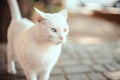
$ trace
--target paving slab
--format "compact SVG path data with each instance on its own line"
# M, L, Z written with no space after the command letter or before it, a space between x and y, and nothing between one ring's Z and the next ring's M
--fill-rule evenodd
M101 64L95 64L91 65L91 66L95 72L106 72L108 70Z
M56 67L54 67L51 73L51 75L62 75L63 73L64 72L60 69L62 68Z
M77 74L87 72L92 72L93 71L92 68L91 69L89 65L79 65L77 66L71 66L63 67L63 68L65 71L65 73L70 74L79 73Z
M120 71L116 71L114 72L105 72L104 74L108 79L113 80L120 80Z
M68 79L71 80L90 80L87 76L86 74L71 74L73 75L68 75Z
M50 80L66 80L63 75L56 75L54 76L50 76Z
M91 73L89 74L88 75L91 80L107 80L102 74L98 73Z

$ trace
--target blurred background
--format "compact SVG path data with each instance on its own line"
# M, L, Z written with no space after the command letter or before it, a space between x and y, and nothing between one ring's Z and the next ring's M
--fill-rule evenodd
M118 40L119 36L119 32L120 8L120 1L118 0L99 0L101 1L95 0L18 0L22 14L23 17L26 17L32 20L33 21L35 20L35 16L33 8L33 6L36 7L41 10L45 12L47 12L52 13L57 12L64 8L68 9L69 13L68 22L70 26L70 34L73 35L77 35L77 33L80 33L79 36L93 36L97 38L99 37L104 38L111 40L112 39L113 41L113 39ZM5 42L7 41L6 37L6 33L8 26L10 22L11 17L10 16L10 12L8 7L7 0L1 0L0 3L0 8L2 12L0 14L0 42ZM109 39L110 37L111 39Z
M48 13L52 13L57 12L65 8L69 10L68 22L70 29L69 37L70 41L71 41L67 47L63 48L61 57L60 58L57 65L55 67L52 72L50 80L102 80L120 80L120 0L18 0L22 14L23 17L27 17L29 19L33 21L35 21L35 16L33 8L33 6L36 7L41 10ZM7 39L6 37L8 26L11 20L9 8L6 0L0 0L0 11L1 9L0 16L0 64L4 66L0 66L0 70L4 72L6 64L6 47ZM24 78L19 76L17 77L9 76L9 79L4 77L7 75L3 75L0 72L0 76L1 74L3 76L1 80L7 80L12 79L19 80L20 77L24 80ZM20 70L19 70L21 75L22 74Z

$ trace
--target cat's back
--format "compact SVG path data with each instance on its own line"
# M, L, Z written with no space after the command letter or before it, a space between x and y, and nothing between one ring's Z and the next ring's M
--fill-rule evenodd
M12 20L10 25L9 28L8 33L11 34L11 35L16 37L20 35L24 32L31 28L34 24L33 22L25 18L23 18L19 20Z
M25 18L23 18L19 20L12 20L10 27L15 30L19 30L17 32L21 31L26 30L32 27L34 24L33 22Z

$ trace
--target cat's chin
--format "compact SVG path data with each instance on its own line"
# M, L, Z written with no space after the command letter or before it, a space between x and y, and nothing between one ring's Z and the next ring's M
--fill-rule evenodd
M62 42L58 42L53 44L58 45L64 44Z
M54 44L59 45L61 45L65 43L65 41L57 41L59 42L54 42Z

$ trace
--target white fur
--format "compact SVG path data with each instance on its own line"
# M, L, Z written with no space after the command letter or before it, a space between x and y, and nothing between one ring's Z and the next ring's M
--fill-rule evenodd
M16 74L15 63L16 60L19 63L23 70L26 76L27 80L37 80L38 75L40 78L40 80L48 80L50 73L53 67L57 61L61 51L62 43L66 42L66 37L69 31L68 26L66 20L67 16L67 12L68 11L64 10L58 13L52 14L50 14L42 12L35 8L36 13L38 14L38 18L42 20L35 23L34 23L27 19L20 17L20 13L19 12L18 14L19 10L13 10L18 8L13 8L13 5L17 4L16 1L17 0L12 0L12 2L9 1L9 5L11 6L12 17L13 17L10 25L8 31L8 43L7 47L8 47L7 53L8 63L8 72L14 74ZM57 32L53 32L52 33L51 28L53 28L57 29ZM64 29L67 29L66 33L65 31L64 33ZM62 41L60 37L64 38L63 39ZM13 11L17 11L18 12L13 13L15 12ZM18 15L19 17L19 18L17 17ZM14 13L15 15L13 15Z

